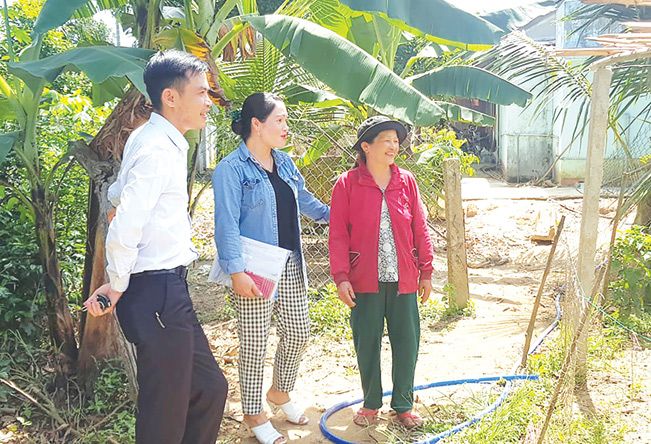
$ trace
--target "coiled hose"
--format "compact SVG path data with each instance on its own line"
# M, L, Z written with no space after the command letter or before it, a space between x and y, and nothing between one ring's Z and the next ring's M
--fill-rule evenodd
M465 384L484 384L502 381L506 382L504 389L498 399L492 404L480 412L473 418L450 429L440 433L426 440L422 441L416 444L433 444L462 430L481 420L486 415L496 410L505 400L511 392L513 385L513 381L520 380L530 381L539 379L539 375L519 375L515 374L519 364L516 364L511 375L504 375L465 379L461 379L435 382L414 387L414 391L424 390L436 387L441 387ZM341 402L329 408L321 417L320 422L320 427L321 431L325 437L336 444L357 444L335 436L328 428L326 422L332 415L338 411L356 404L363 402L363 398ZM529 355L533 354L546 338L559 324L561 317L560 297L563 293L559 293L555 299L555 304L557 312L555 321L545 330L530 349L528 353ZM389 390L383 393L383 396L391 395L393 391Z

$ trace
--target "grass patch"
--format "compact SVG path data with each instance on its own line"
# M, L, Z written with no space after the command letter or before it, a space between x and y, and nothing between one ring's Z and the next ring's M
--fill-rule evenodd
M541 416L538 405L543 402L546 392L540 384L529 382L514 391L506 402L493 413L486 416L483 420L469 428L466 432L455 435L445 441L451 443L495 444L500 443L520 443L525 435L528 424L539 420ZM486 407L491 403L485 403Z
M112 415L110 420L104 422L99 430L90 432L84 435L82 443L87 444L104 444L113 441L126 444L135 443L135 404L129 400L129 386L126 374L123 369L120 359L107 362L107 366L101 371L96 383L95 389L92 399L88 399L88 404L79 412L81 416L85 416L94 421L101 421L108 415ZM113 411L121 406L122 408L117 412Z
M639 337L639 341L641 346L651 347L651 314L645 312L637 315L634 314L628 315L623 314L620 310L616 310L612 315L613 319L604 315L604 332L610 336L618 336L628 340L630 333L627 329L631 330L639 335L645 336L647 339Z
M538 436L535 431L540 428L552 393L557 382L564 358L565 346L564 338L549 339L544 353L532 356L528 360L526 373L541 375L538 382L519 382L503 405L480 421L462 432L445 439L447 444L476 444L521 443L527 437ZM604 409L591 413L583 413L572 408L573 396L568 395L559 400L545 439L545 444L621 444L628 427L616 416ZM473 384L463 387L464 394L459 399L459 394L426 406L428 413L422 436L416 438L422 440L447 430L470 419L493 402L504 388L493 385L490 390ZM627 346L625 338L607 331L600 331L589 339L589 361L592 368L610 368L608 362L618 357ZM388 433L388 442L408 442L415 437L397 433Z
M313 334L344 338L350 340L352 339L352 332L350 328L350 308L339 299L336 286L332 283L324 287L308 290L309 309L311 322L311 330ZM420 319L431 323L443 320L454 320L474 313L474 304L470 304L468 308L462 309L448 307L439 300L431 298L423 304L419 304Z
M352 332L349 325L350 313L350 308L339 299L336 286L332 283L319 289L309 289L308 293L309 311L311 323L311 330L313 335L324 335L334 337L342 337L346 339L352 339Z

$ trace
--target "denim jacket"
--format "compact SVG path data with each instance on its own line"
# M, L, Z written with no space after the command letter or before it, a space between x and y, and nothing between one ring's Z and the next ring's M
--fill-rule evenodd
M224 158L217 166L212 177L215 205L215 239L220 265L224 271L230 274L244 271L240 235L273 245L278 245L278 231L275 193L267 174L255 160L243 141L239 148ZM297 216L300 230L300 217L301 213L318 222L328 223L330 215L330 208L316 198L305 187L305 180L287 153L273 149L272 154L279 175L291 188L297 201Z

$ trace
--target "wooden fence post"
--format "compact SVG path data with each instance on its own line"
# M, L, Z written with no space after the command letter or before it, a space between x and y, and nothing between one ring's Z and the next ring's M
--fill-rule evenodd
M464 308L468 305L469 295L468 272L466 250L464 213L462 203L460 161L454 158L444 160L445 198L445 209L447 228L447 234L448 284L452 286L453 290L450 295L450 304L454 304L460 308Z

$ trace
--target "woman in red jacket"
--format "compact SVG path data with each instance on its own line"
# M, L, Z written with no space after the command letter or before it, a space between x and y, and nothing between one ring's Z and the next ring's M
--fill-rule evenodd
M403 125L384 116L375 116L364 121L358 131L358 139L354 147L359 153L357 166L341 175L337 181L332 194L329 244L331 273L338 289L339 298L351 308L351 324L364 395L364 404L352 420L359 425L374 423L382 403L380 353L385 318L392 349L392 362L393 392L391 405L401 423L410 428L422 425L423 419L412 410L414 378L420 335L420 329L417 296L424 304L432 290L431 281L433 250L427 226L426 215L415 178L409 171L399 168L394 163L401 143L408 133Z

